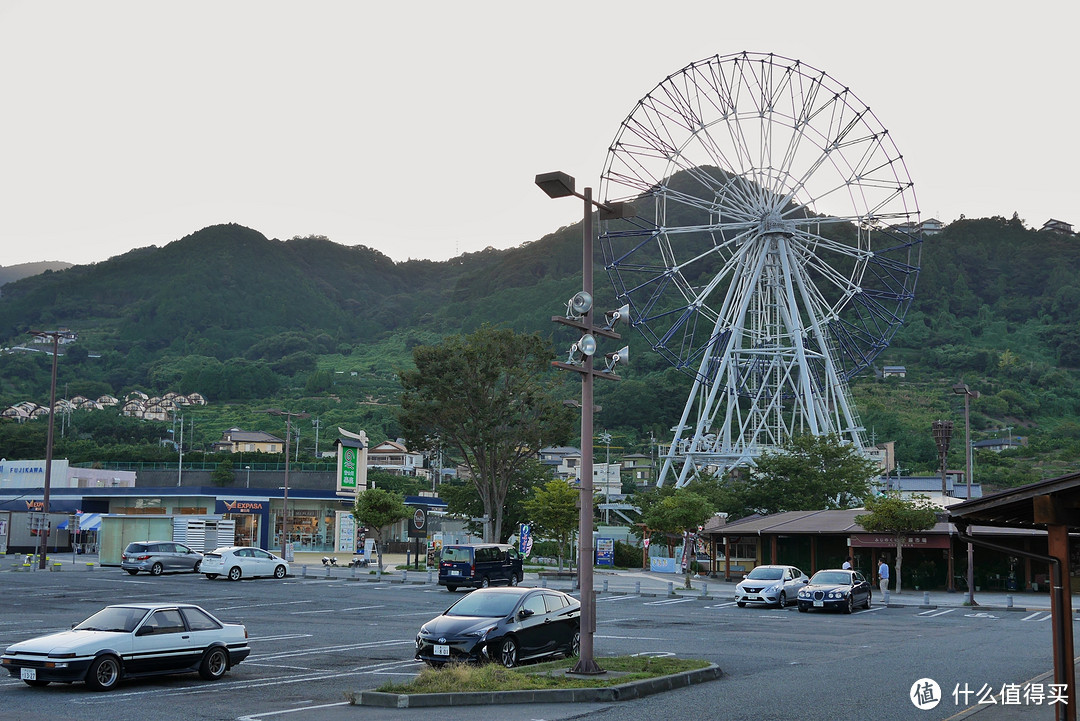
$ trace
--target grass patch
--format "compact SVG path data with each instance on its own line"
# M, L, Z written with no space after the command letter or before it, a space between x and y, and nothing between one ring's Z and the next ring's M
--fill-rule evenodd
M597 663L607 671L618 672L618 676L585 678L568 678L558 672L572 668L578 659L564 659L512 669L493 663L477 665L451 663L441 669L424 668L415 679L405 683L386 682L375 690L380 692L403 694L472 692L603 687L709 667L709 662L697 659L661 658L621 656L597 658Z

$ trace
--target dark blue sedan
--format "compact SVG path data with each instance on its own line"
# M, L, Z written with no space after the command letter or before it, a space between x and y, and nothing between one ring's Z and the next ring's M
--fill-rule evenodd
M806 612L812 609L832 609L850 613L857 607L870 609L872 596L871 585L859 571L830 569L819 571L812 576L809 582L798 593L797 602L799 612Z

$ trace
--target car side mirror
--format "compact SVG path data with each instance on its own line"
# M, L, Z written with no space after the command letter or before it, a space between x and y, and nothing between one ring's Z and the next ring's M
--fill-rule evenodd
M809 579L807 578L805 578L801 580L803 584L809 584Z
M155 628L152 626L143 626L138 629L135 634L138 637L154 634Z
M532 610L523 608L519 612L519 619L525 619L535 614Z

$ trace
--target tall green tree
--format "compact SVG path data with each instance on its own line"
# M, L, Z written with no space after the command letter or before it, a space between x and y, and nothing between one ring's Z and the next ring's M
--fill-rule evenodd
M569 437L574 425L574 415L563 405L557 389L565 382L549 365L554 356L550 344L538 334L525 335L485 325L472 334L451 336L438 346L421 345L413 349L414 370L398 371L402 387L400 425L411 447L432 448L438 443L453 448L467 467L488 519L484 533L485 541L501 539L505 502L511 483L544 444L562 443Z
M854 520L867 531L873 533L886 533L894 537L896 556L895 566L896 594L902 593L902 547L904 539L910 534L932 528L937 523L937 512L925 496L915 496L910 500L904 498L895 492L889 492L881 496L866 498L864 505L869 513L856 516Z
M678 489L671 492L664 492L657 494L641 494L649 500L641 510L641 520L650 532L659 532L663 533L668 546L670 557L674 557L674 545L679 539L684 538L687 532L696 533L699 527L715 514L716 508L708 498L695 492L683 489ZM690 587L689 573L691 566L688 559L686 565L687 571L686 586Z
M731 481L722 509L736 518L753 513L769 514L800 510L831 510L858 507L869 492L870 481L881 473L878 464L864 457L851 445L843 442L835 435L819 436L803 435L790 438L780 451L764 451L749 472Z
M402 494L378 488L372 488L357 494L353 514L358 526L366 527L375 537L378 562L377 570L380 578L383 570L382 549L383 532L391 525L410 516L410 512L405 505Z
M563 570L563 562L565 555L565 550L573 532L578 528L579 515L577 505L580 492L563 479L554 479L547 482L543 487L536 490L534 497L524 502L525 510L534 527L536 535L555 540L558 547L559 572Z

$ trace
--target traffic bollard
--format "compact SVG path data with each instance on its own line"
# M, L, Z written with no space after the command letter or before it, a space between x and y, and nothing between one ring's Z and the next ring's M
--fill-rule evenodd
M602 589L604 593L608 593L608 581L606 578L604 581L603 579Z
M1011 594L1006 596L1006 607L1011 609L1013 606L1013 597Z
M927 607L930 603L930 595L928 591L926 591L923 595L923 605L927 605Z
M305 578L306 578L307 569L307 565L302 565L301 568L301 576Z
M706 598L708 597L708 584L703 582L702 587L701 597Z
M636 580L635 585L635 594L640 594L641 592L641 582Z
M673 582L668 582L667 586L668 588L668 594L669 596L674 595L673 584Z

